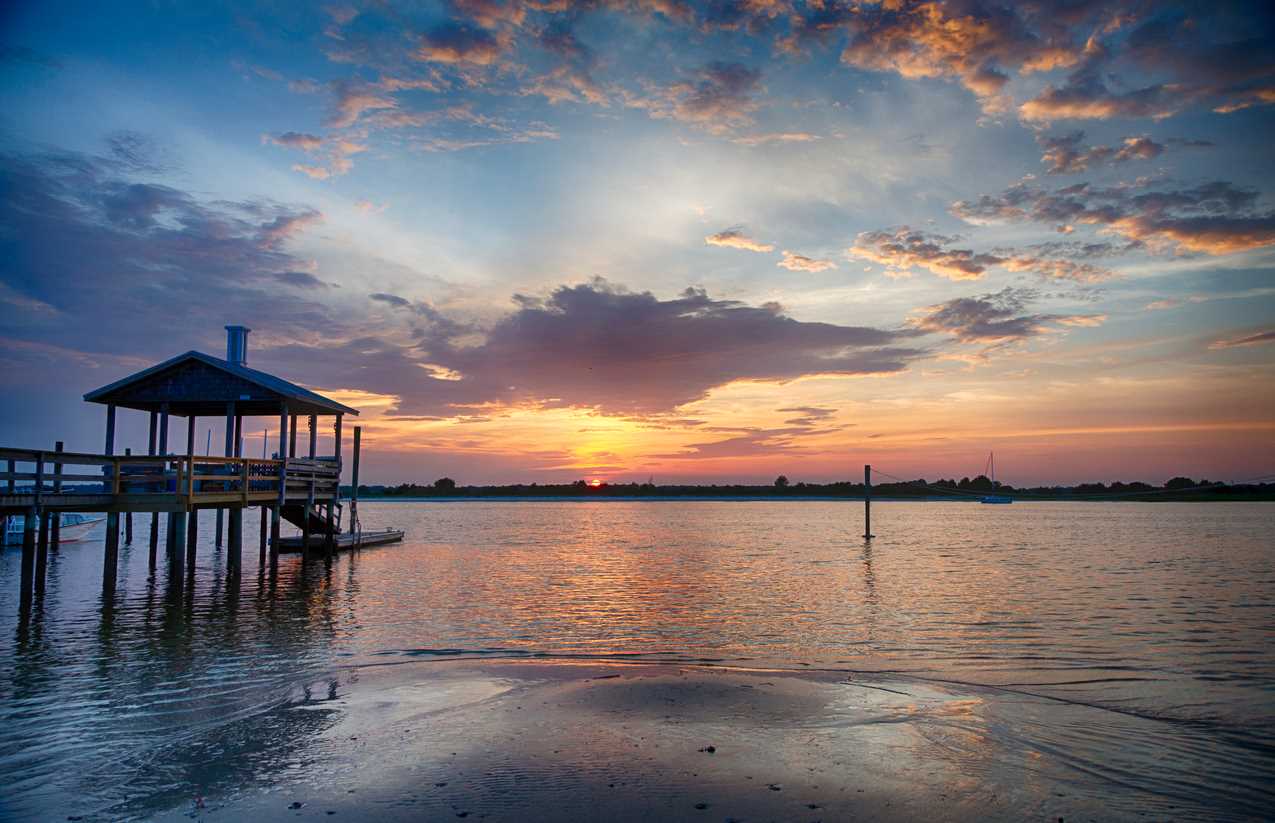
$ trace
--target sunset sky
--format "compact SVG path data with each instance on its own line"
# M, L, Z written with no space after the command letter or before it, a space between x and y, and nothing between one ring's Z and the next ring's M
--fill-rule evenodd
M1275 472L1275 22L1270 4L1102 2L953 3L628 0L329 4L4 4L0 25L0 424L2 445L102 450L103 408L82 403L82 394L189 348L224 356L224 324L250 326L249 363L362 409L366 481L551 482L587 479L715 482L860 478L864 462L906 477L974 476L995 449L1000 480L1016 483L1165 479L1179 473L1235 480ZM144 414L124 411L121 445L144 449ZM247 454L259 454L264 419L249 421Z

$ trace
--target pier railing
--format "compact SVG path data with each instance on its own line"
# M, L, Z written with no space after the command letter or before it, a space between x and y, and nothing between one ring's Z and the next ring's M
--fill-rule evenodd
M285 500L332 498L336 493L341 470L335 459L291 458L286 461L287 473L283 473L284 460L259 458L161 455L105 455L59 451L0 448L0 494L6 508L53 506L75 502L85 503L87 498L109 498L94 504L94 508L128 503L167 502L184 507L218 504L247 504L277 500L281 473L286 477Z

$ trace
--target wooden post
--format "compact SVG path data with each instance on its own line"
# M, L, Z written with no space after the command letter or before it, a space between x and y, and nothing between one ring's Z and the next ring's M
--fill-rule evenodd
M33 489L35 505L39 508L42 504L44 481L44 452L36 452L35 469L35 476Z
M285 440L285 435L289 433L289 419L286 402L280 406L280 458L278 480L277 501L272 513L271 530L271 562L276 562L279 552L281 509L285 502L287 477L287 457L283 452L283 444ZM290 436L295 437L295 429L293 429Z
M103 576L103 599L111 599L115 594L118 565L119 526L119 516L117 512L109 512L107 516Z
M169 416L169 406L166 402L161 404L160 410L159 433L159 445L158 452L160 456L168 456Z
M339 501L342 463L342 452L343 440L342 436L343 414L338 413L335 417L334 426L334 457L336 468L336 480L328 506L327 515L327 542L329 555L336 551L336 535L337 527L334 521L336 506Z
M353 432L352 477L352 488L349 521L349 533L355 534L358 521L359 470L361 446L361 426L354 426Z
M35 508L28 508L24 515L24 524L20 570L20 607L27 610L30 606L33 592L36 549L37 515Z
M170 556L170 581L180 581L185 575L185 561L187 554L186 539L187 527L185 511L170 512L168 518L171 524L170 531L172 538L172 544Z
M185 563L188 571L193 573L197 556L198 526L198 510L192 507L186 516L187 522L185 544Z
M311 414L308 418L309 440L309 446L308 455L311 459L315 458L317 450L317 415Z
M113 455L115 435L116 407L114 404L107 404L107 413L105 443L105 449L104 454L109 455Z
M266 560L268 540L268 521L267 506L263 505L260 508L259 564L260 567L264 567Z
M47 567L50 533L50 518L60 516L45 509L38 513L38 539L35 559L34 578L34 587L37 594L42 596L45 588L45 579Z
M303 559L308 559L309 557L311 530L310 529L310 520L314 502L314 484L313 469L311 475L308 486L308 490L303 519L302 534L302 539Z
M15 480L14 476L16 469L16 461L10 458L7 462L7 467L8 475L7 488L8 494L12 496L15 492Z
M125 544L131 546L133 539L133 521L132 512L128 511L125 515ZM125 456L131 456L131 448L125 448Z
M153 570L156 566L156 560L158 540L158 512L152 512L150 525L149 542L149 568ZM158 413L152 410L149 417L149 425L148 456L154 456L157 452Z
M865 516L864 539L870 539L874 537L871 531L871 466L866 463L864 468L865 504Z
M293 415L290 419L290 428L286 427L283 430L289 431L287 457L296 457L297 423L297 416ZM281 446L281 458L283 455L282 444Z
M241 570L242 551L243 509L240 505L228 509L228 545L227 568L232 573L237 573Z
M61 516L59 512L52 515L50 535L50 545L54 547L58 546L60 542L60 522ZM62 490L61 476L63 472L63 466L59 458L54 467L54 473L53 490L54 494L60 494ZM64 445L63 441L55 441L55 453L61 454L64 450Z

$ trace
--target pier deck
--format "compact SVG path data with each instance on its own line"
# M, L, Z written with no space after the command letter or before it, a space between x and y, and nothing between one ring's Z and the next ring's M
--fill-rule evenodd
M304 503L335 498L339 479L339 462L329 458L262 459L237 457L127 456L0 448L0 458L7 470L0 474L0 513L19 514L33 508L50 511L99 512L185 512L208 508L223 508ZM280 477L285 478L285 494L279 495Z

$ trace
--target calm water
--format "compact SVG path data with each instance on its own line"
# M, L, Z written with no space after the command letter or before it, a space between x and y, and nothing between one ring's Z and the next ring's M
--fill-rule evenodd
M139 814L187 802L202 760L231 753L243 769L237 780L268 780L280 749L306 746L306 724L273 725L271 710L314 690L350 664L490 655L588 656L882 671L1043 696L1042 705L1091 706L1092 723L1033 729L1039 744L1115 781L1165 782L1164 789L1244 816L1275 801L1275 504L1023 504L881 503L874 510L875 541L864 545L860 505L843 502L508 502L363 504L364 523L407 528L407 543L306 565L285 555L274 580L256 567L256 514L246 517L245 572L234 585L205 533L192 587L169 588L164 563L151 574L144 542L122 551L119 589L112 609L102 608L100 538L51 553L47 594L30 615L18 614L19 552L9 547L0 559L0 816L41 817L75 797L79 807ZM1122 742L1104 737L1104 716L1155 720L1158 739ZM1141 747L1147 768L1111 763L1109 752Z

